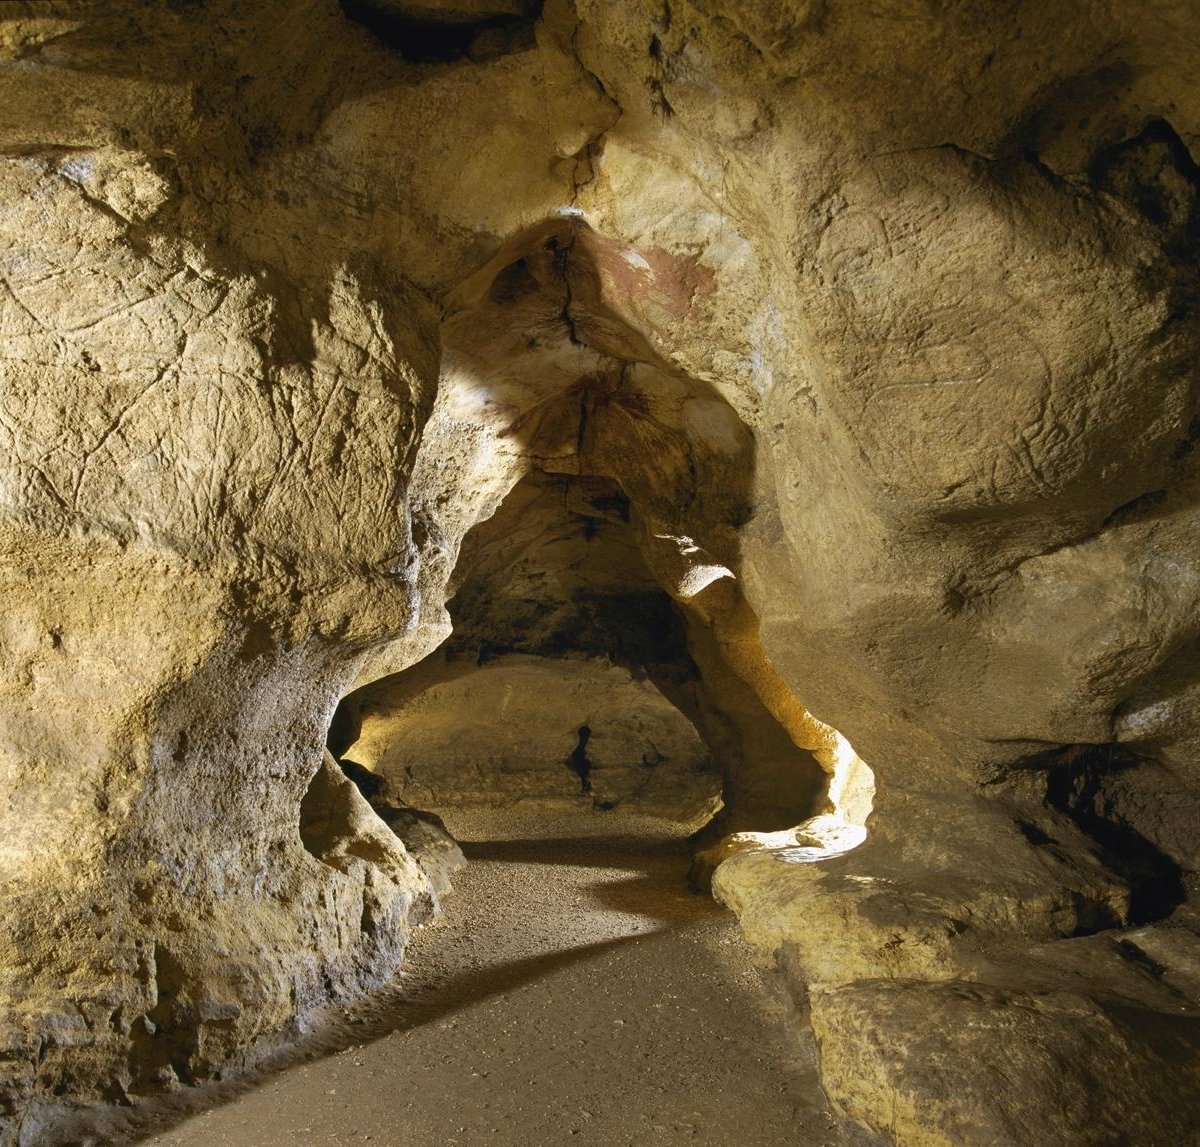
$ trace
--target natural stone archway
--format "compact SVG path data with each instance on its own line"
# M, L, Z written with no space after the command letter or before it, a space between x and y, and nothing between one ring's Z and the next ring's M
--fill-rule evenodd
M465 538L448 605L455 629L445 645L419 665L365 687L346 699L335 716L330 742L335 754L386 777L393 797L424 807L474 803L573 804L640 810L703 824L723 800L728 803L709 836L738 825L773 831L828 811L829 769L810 750L823 750L820 728L794 700L790 701L811 739L800 747L726 656L732 642L708 617L680 612L641 556L635 510L612 479L531 472L515 486L494 515ZM659 556L660 573L689 601L729 571L681 553L675 539L650 539L653 549L666 542L675 562L669 570ZM577 775L584 760L591 771Z
M724 808L713 829L779 830L830 810L827 793L838 762L852 768L857 759L832 730L813 718L769 664L759 642L757 620L736 585L738 529L748 513L746 493L754 468L754 441L731 405L710 385L683 374L662 360L642 335L646 315L683 316L705 290L705 277L691 264L604 238L576 215L568 214L519 234L451 296L455 309L443 323L444 374L415 477L436 507L469 490L474 534L468 535L448 583L465 613L465 649L477 660L493 647L538 654L590 651L633 663L696 723L725 772ZM542 582L569 559L545 546L545 480L499 505L500 481L515 482L533 469L595 494L584 517L584 550L592 562L615 530L619 556L601 557L594 572L578 571L559 591L548 591ZM596 598L609 613L623 609L626 594L654 600L661 615L669 597L680 609L687 649L636 649L654 638L633 624L572 617ZM871 805L862 786L852 817L860 826ZM386 705L387 685L371 692Z
M812 759L840 745L795 710L796 698L846 735L880 777L867 841L813 865L804 843L724 859L713 885L811 1014L825 1086L840 1115L870 1137L902 1143L1186 1143L1200 1118L1196 888L1197 416L1197 6L1186 2L890 4L547 1L544 5L386 1L81 5L50 0L0 10L0 532L3 536L0 743L0 1119L7 1138L35 1142L72 1106L137 1098L250 1063L325 1004L387 978L434 887L323 760L323 740L340 699L424 660L450 636L445 605L471 529L495 519L530 470L616 483L635 512L639 553L686 620L689 653L717 698L745 714L758 705ZM747 774L720 828L785 828L793 808Z
M422 808L466 803L637 808L687 820L708 820L719 801L720 782L710 754L694 729L652 682L675 680L684 688L694 677L682 624L644 566L627 523L629 503L612 483L530 473L507 497L495 516L468 535L459 562L462 577L448 606L455 630L444 646L416 667L362 689L344 701L334 721L330 744L338 755L382 774L397 797Z

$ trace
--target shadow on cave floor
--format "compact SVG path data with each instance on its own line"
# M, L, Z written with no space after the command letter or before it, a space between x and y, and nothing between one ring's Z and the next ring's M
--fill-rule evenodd
M586 838L550 837L541 839L481 840L459 839L467 859L484 862L504 862L549 865L612 867L613 856L637 856L644 867L660 857L670 862L678 857L681 847L678 841L670 838L654 841L631 835L612 835Z
M281 1063L231 1084L212 1086L144 1111L100 1141L248 1147L305 1143L456 1144L641 1144L652 1142L833 1145L841 1142L818 1085L809 1047L791 1008L774 998L751 963L732 916L685 886L690 851L682 834L664 835L662 823L615 814L448 816L470 860L440 920L415 935L402 977L358 1005L331 1016Z

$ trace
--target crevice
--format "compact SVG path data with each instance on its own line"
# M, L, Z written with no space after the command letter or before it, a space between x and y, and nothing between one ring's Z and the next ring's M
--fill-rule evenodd
M581 467L585 452L589 420L591 400L589 389L585 387L581 390L580 399L579 416L576 443L576 451Z
M1105 794L1104 778L1140 766L1141 759L1116 744L1084 744L1067 746L1034 758L1029 766L1045 771L1046 803L1063 814L1099 846L1100 858L1107 868L1127 883L1130 890L1128 924L1136 926L1167 918L1186 898L1182 868L1117 812Z
M1166 489L1158 489L1135 497L1115 509L1105 518L1100 527L1101 532L1114 526L1122 525L1144 518L1156 507L1161 505L1167 499L1168 493Z
M1171 455L1171 461L1176 462L1181 461L1191 454L1200 438L1200 414L1192 418L1183 438L1177 443Z
M1019 819L1015 822L1018 829L1028 842L1037 847L1051 846L1054 842L1051 836L1032 822L1023 819Z
M604 152L604 138L602 134L584 145L573 157L575 161L571 176L572 182L571 205L576 206L579 196L583 189L595 181L597 174L597 165Z
M342 771L358 790L365 800L374 807L381 798L385 785L383 778L358 764L352 761L338 759L338 764Z
M479 62L535 47L534 28L541 14L542 0L524 0L510 11L482 15L463 12L455 19L453 12L440 19L421 10L420 5L407 5L378 0L338 0L347 18L363 27L385 45L395 50L408 62L416 64L446 63L467 59Z
M553 235L545 242L545 250L552 253L554 270L561 278L563 286L563 302L558 318L565 326L569 342L576 346L586 346L585 342L577 329L571 310L573 298L569 274L569 265L570 253L574 244L574 234L573 229L565 243L558 234Z
M566 761L567 767L580 778L581 792L585 794L591 793L592 789L590 778L592 765L587 756L586 748L592 734L592 729L585 723L578 729L578 743Z
M1167 968L1154 959L1140 947L1128 939L1121 939L1116 942L1116 947L1123 957L1140 968L1156 982L1163 982L1168 972Z

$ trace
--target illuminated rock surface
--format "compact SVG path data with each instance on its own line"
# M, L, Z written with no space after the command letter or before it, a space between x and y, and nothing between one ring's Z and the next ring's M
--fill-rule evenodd
M8 1141L38 1143L45 1121L79 1105L126 1102L242 1068L293 1036L313 1010L389 980L438 896L429 879L322 754L349 751L357 687L384 693L427 659L558 658L652 688L686 717L723 780L724 807L701 845L731 831L773 833L718 866L713 885L764 960L778 964L811 1008L822 1082L836 1111L870 1138L901 1143L1184 1143L1200 1123L1200 919L1197 915L1200 584L1197 276L1200 10L1183 0L989 4L546 2L211 3L7 3L0 12L0 542L0 878L0 1125ZM872 786L854 751L875 771L874 811L858 849L814 848L861 824Z

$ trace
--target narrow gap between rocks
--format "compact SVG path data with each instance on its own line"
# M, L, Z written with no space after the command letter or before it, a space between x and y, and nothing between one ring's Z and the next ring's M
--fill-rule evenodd
M579 743L568 758L567 765L580 779L581 791L586 794L591 792L591 786L589 775L592 767L587 755L587 743L591 734L591 728L585 724L579 727Z

